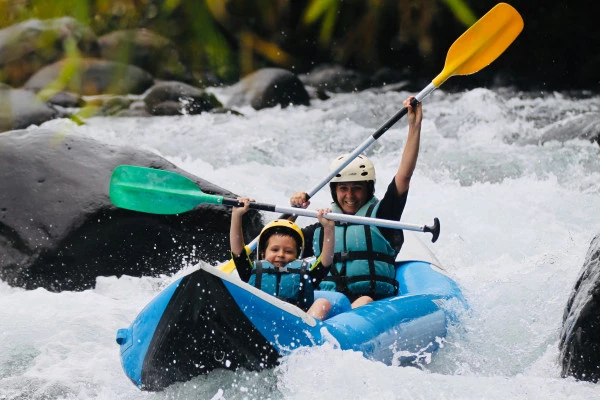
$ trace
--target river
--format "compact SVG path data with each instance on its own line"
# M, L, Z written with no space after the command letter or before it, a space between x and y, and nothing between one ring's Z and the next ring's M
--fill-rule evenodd
M364 359L360 354L326 347L301 350L283 359L279 368L258 373L243 371L216 371L157 393L140 392L122 372L115 336L117 328L127 327L148 301L192 266L184 266L175 276L147 277L98 277L95 289L78 292L51 293L43 289L27 291L0 283L0 399L446 399L587 399L600 397L599 385L559 377L558 342L565 304L583 263L590 241L600 230L600 146L580 139L537 144L544 133L575 117L600 110L600 96L573 98L560 93L526 94L508 90L475 89L459 93L435 92L424 101L424 117L420 155L402 222L428 225L438 216L442 227L440 239L432 245L429 235L420 235L462 289L471 308L451 330L443 347L424 369L392 367ZM286 206L293 190L310 190L327 175L328 164L336 155L352 150L400 108L407 92L335 94L328 101L314 100L310 106L254 110L248 107L239 109L244 115L210 114L145 118L92 118L80 127L67 120L53 120L42 125L68 134L90 137L111 144L133 145L154 151L189 172L239 194L250 196L261 202ZM397 167L407 132L406 122L402 119L366 152L377 168L377 193L383 193ZM314 196L311 207L324 207L331 201L327 189ZM298 222L302 225L314 222L302 217ZM222 100L224 95L217 89L213 90ZM265 213L265 221L277 215Z

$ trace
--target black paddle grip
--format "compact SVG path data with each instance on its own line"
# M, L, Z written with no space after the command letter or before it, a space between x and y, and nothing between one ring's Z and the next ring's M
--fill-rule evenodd
M379 128L378 127L377 131L371 136L376 140L392 126L404 116L408 113L408 107L404 107L387 121ZM415 97L411 102L411 107L415 107L419 102Z
M249 208L252 209L273 212L277 211L275 210L276 206L268 204L251 202L249 204ZM244 207L244 203L237 201L237 199L223 198L222 204L225 205L235 207Z
M429 226L425 226L423 231L432 233L432 241L434 244L437 240L439 236L440 232L440 222L438 218L436 218L438 217L434 218L434 223L433 227Z

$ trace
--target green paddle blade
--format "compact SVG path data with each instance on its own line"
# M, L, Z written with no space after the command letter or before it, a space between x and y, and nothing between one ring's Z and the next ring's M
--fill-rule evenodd
M204 193L192 180L173 172L136 166L122 165L115 168L111 177L109 192L110 199L115 206L131 210L156 214L178 214L191 210L200 204L222 204L223 197Z

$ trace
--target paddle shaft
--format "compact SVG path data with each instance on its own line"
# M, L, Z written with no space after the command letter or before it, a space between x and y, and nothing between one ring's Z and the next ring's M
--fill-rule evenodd
M221 205L235 207L244 207L244 203L232 198L204 193L194 181L182 175L173 172L138 166L121 165L114 169L111 179L109 190L109 197L116 206L136 211L160 214L177 214L189 211L200 205ZM327 219L358 224L379 226L394 229L402 229L426 232L431 232L437 238L439 231L439 221L430 227L424 225L406 224L391 220L364 217L339 213L328 213ZM249 208L270 212L289 213L315 218L319 217L317 211L253 202L249 202Z
M351 152L344 162L343 162L334 170L307 193L307 200L314 196L318 192L335 176L353 160L376 141L397 122L408 113L408 108L404 107L382 125L378 129ZM415 106L424 99L437 88L432 82L411 100L411 106ZM287 219L295 215L304 215L299 212L300 208L290 208L291 211L281 215L280 219ZM254 251L258 243L258 236L247 245Z
M408 107L404 107L381 126L369 137L353 150L346 159L341 164L319 183L309 192L307 192L307 200L312 197L334 177L356 158L359 155L369 147L397 122L408 113ZM411 106L415 106L437 88L431 82L427 87L420 92L411 102Z
M433 226L422 225L402 223L398 221L358 216L354 215L335 213L330 213L326 214L326 218L331 220L349 223L375 226L393 229L399 229L433 233L432 242L436 241L439 235L440 227L439 220L435 217ZM318 218L318 213L317 211L298 208L286 207L262 203L250 202L249 208L263 211L276 212L299 215L309 217ZM223 198L222 203L223 205L235 207L244 207L243 203L239 202L235 199Z

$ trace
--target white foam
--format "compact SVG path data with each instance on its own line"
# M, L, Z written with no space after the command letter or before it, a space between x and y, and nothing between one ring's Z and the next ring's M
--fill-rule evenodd
M115 337L116 329L127 326L148 301L180 275L156 278L100 277L94 290L56 294L41 290L25 291L0 284L0 398L132 399L201 398L269 398L459 399L597 398L598 386L559 378L557 359L558 332L567 298L583 262L590 241L600 226L600 164L597 146L578 140L542 145L522 144L542 136L545 127L575 114L597 110L598 98L575 100L558 95L532 99L479 89L451 95L436 90L425 102L421 152L402 222L430 224L438 216L442 227L438 243L430 244L428 235L422 237L444 267L462 287L471 307L460 325L452 328L443 348L425 369L390 367L364 359L360 354L327 347L302 350L284 359L280 369L258 373L217 371L173 386L158 394L141 393L122 373ZM43 126L62 128L67 134L89 136L112 144L133 144L155 151L188 171L236 193L253 197L258 201L286 206L292 191L312 189L323 178L332 157L353 149L399 109L407 93L364 94L334 95L329 101L314 101L311 106L261 110L241 109L245 116L203 114L196 116L140 118L94 118L82 127L56 120ZM406 121L399 121L367 152L377 167L377 192L382 194L396 169L406 136ZM313 197L313 207L325 207L331 199L326 188ZM315 222L301 217L300 225ZM265 213L267 219L277 215Z

